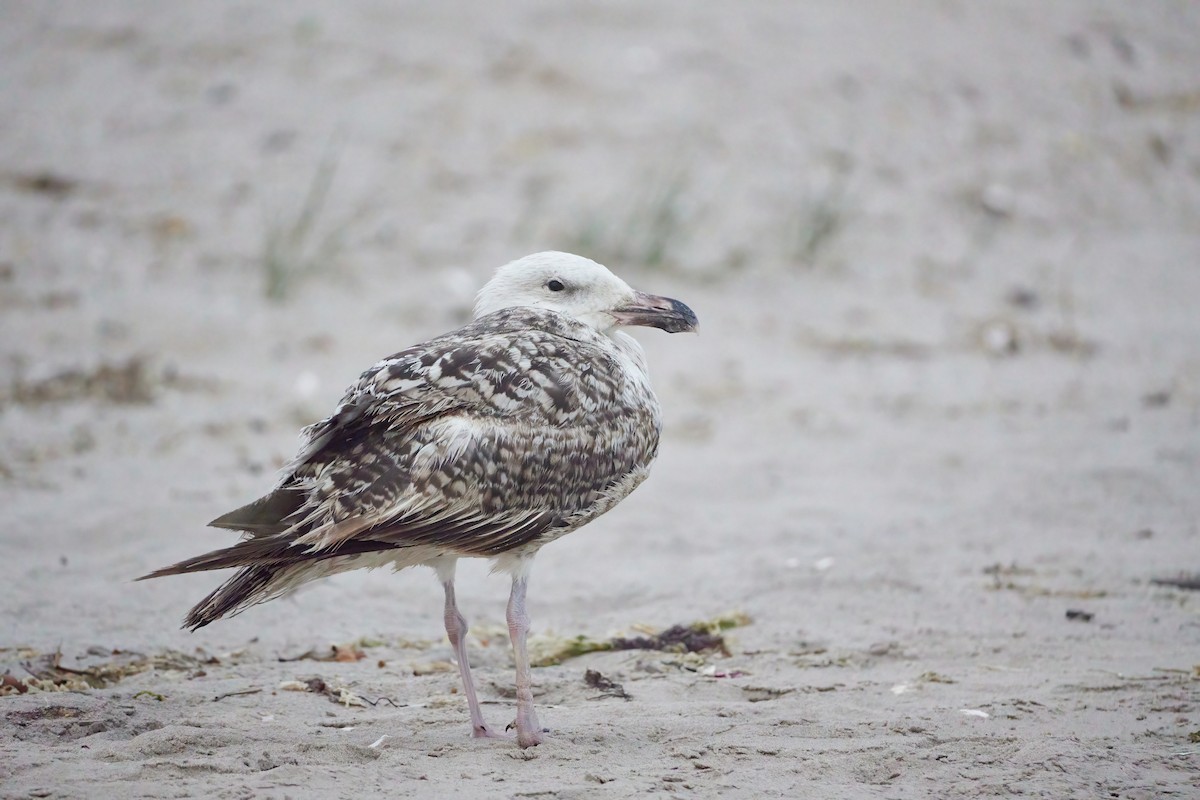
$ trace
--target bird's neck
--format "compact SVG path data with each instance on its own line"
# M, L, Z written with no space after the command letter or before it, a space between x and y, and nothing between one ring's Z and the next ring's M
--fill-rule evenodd
M612 329L606 333L614 343L618 351L644 376L648 377L648 366L643 348L634 337L620 330Z

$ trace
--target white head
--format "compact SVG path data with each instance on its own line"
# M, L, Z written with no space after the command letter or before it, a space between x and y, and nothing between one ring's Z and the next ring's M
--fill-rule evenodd
M562 252L548 251L527 256L502 266L478 294L474 312L476 318L509 307L530 307L546 309L566 315L603 332L620 325L641 325L658 327L671 332L696 330L696 315L685 305L677 301L636 291L602 265L584 257Z

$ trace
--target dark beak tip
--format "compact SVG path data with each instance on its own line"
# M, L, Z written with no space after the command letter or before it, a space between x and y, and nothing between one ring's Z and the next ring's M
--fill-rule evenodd
M679 317L681 325L677 332L698 332L699 323L698 318L694 311L688 305L676 300L672 300L673 310Z

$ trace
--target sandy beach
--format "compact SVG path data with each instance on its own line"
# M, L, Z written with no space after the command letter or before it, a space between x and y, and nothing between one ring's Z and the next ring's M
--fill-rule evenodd
M0 720L0 798L718 798L1200 797L1200 5L1181 1L697 3L646 4L0 3ZM635 286L686 301L702 321L697 337L639 330L667 424L652 478L617 509L538 554L530 592L543 746L474 739L442 621L441 590L430 570L344 574L190 634L179 620L223 576L207 574L135 583L137 575L236 540L207 521L264 493L295 450L299 430L329 413L347 385L376 359L465 323L475 292L500 263L547 248L598 259ZM479 560L460 565L458 588L485 713L502 726L514 713L512 657L503 618L508 582ZM676 625L707 625L723 647L601 650L616 637L651 637Z

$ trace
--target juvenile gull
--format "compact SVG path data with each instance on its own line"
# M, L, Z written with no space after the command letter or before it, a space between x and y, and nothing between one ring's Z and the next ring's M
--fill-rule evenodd
M153 572L144 578L235 567L240 570L188 612L183 627L194 629L291 591L307 581L351 569L424 565L434 568L445 589L445 630L455 651L475 737L503 736L483 720L466 653L467 623L455 604L454 575L458 557L491 557L494 569L511 573L512 587L506 615L516 663L517 741L522 748L540 744L543 735L534 710L526 639L529 628L525 597L532 558L540 547L578 528L612 508L644 480L658 451L661 410L649 383L644 354L636 340L615 328L624 325L653 326L671 333L696 330L697 316L680 301L635 291L600 264L576 255L546 251L503 265L478 294L473 323L385 358L362 374L329 417L303 430L301 448L270 494L214 520L210 525L244 532L242 542Z

